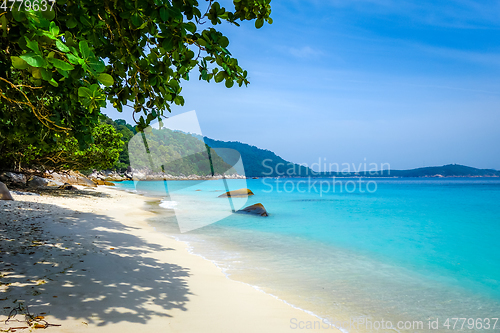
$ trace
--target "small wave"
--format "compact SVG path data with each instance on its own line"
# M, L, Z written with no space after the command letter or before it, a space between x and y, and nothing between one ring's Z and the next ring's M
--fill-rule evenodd
M176 205L177 207L177 202L175 201L166 200L162 200L159 206L165 209L175 209Z

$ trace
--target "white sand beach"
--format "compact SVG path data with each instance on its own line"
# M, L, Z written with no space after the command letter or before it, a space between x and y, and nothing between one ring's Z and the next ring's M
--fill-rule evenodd
M41 196L13 195L15 201L0 201L0 306L0 329L11 331L28 331L23 315L19 314L5 323L10 312L22 302L33 316L39 316L40 323L60 325L47 327L47 332L137 332L146 330L152 332L280 332L301 331L314 332L314 329L297 329L298 324L304 327L320 319L240 282L229 279L211 262L189 253L186 244L155 231L146 221L155 214L144 210L146 197L105 187L84 189L80 192L67 191L61 196Z

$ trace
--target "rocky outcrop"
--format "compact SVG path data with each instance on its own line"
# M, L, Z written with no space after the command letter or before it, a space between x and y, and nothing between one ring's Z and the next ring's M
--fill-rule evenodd
M182 175L184 174L176 175L168 174L161 172L153 172L148 169L133 169L129 167L125 173L120 174L115 171L99 171L95 170L87 177L97 183L96 180L116 182L117 181L135 180L136 181L151 181L174 180L213 180L226 178L227 179L246 179L246 177L237 174L225 175L224 176L219 174L213 176L209 175Z
M41 188L51 186L61 186L65 184L62 182L47 178L45 178L37 176L32 176L28 179L27 184L27 186L33 188Z
M4 183L17 187L24 187L26 184L27 180L25 175L24 174L8 172L5 172L0 174L0 181L4 182Z
M265 217L269 216L265 208L261 203L257 203L257 204L252 205L238 211L240 213L246 213Z
M14 200L7 187L4 183L0 182L0 200Z
M78 185L90 187L94 187L97 185L92 181L86 177L78 171L68 171L70 172L52 173L46 173L46 178L51 179L54 181L64 184Z
M217 174L213 176L209 175L185 175L181 174L176 176L176 175L167 174L163 173L153 173L147 170L134 170L124 174L132 179L138 181L148 181L171 180L216 180L225 178L228 179L246 179L246 177L237 174L229 175L224 175Z
M97 186L98 185L115 186L115 184L111 182L103 180L97 179L95 179L94 182Z
M254 193L250 190L246 188L242 188L242 189L235 190L233 191L229 191L223 194L218 196L218 197L222 198L227 197L242 197L254 195Z
M93 180L95 182L96 180L107 181L123 181L132 179L132 177L126 173L123 175L118 174L116 171L98 171L94 170L92 174L89 175L89 179Z

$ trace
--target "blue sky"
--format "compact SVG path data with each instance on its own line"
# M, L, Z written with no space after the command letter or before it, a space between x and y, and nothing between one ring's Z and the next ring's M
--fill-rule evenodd
M173 115L196 109L203 134L214 139L240 141L271 150L286 159L298 163L316 164L319 158L330 163L390 163L392 170L455 163L484 168L500 169L500 38L500 1L310 0L271 0L273 24L257 30L249 23L238 28L226 24L219 28L228 35L231 42L229 48L249 74L251 84L247 87L227 89L221 84L198 82L196 74L184 86L185 107L174 107ZM108 111L110 117L131 120L130 114Z

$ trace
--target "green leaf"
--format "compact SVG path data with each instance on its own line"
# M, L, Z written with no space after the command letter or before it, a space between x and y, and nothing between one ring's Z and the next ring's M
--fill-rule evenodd
M12 14L14 18L17 22L21 22L25 20L26 20L26 15L24 11L20 11L18 10L18 6L14 6L12 13Z
M25 69L29 67L29 64L24 60L19 57L15 56L11 56L12 65L16 68L21 70Z
M89 88L85 87L80 87L78 90L78 96L81 97L92 97L92 92Z
M143 22L143 21L139 14L138 13L134 13L131 17L131 20L133 24L137 27L141 26Z
M70 62L75 65L77 65L81 63L82 61L83 63L83 59L81 59L81 58L74 55L70 53L71 54L67 54L67 57Z
M74 66L66 62L59 59L53 58L49 58L49 62L53 64L56 68L67 71L73 70L74 68Z
M261 18L260 18L256 20L255 22L255 26L258 30L259 29L263 26L264 22L265 21Z
M66 26L70 29L72 29L76 27L78 23L76 19L74 17L70 17L66 22Z
M74 39L73 40L73 36L70 31L65 31L64 35L65 43L67 46L72 47L76 47L77 45Z
M25 37L27 47L37 53L39 53L38 41L32 41L27 37Z
M90 57L91 53L91 51L89 47L87 42L85 41L80 41L79 46L80 52L81 52L84 59L86 59Z
M195 33L197 29L196 25L192 22L188 22L188 23L184 25L185 29L192 33Z
M57 36L59 33L59 27L57 27L54 21L51 21L50 24L49 29L52 35Z
M169 16L168 12L165 7L161 7L160 10L160 15L161 19L165 22L168 20Z
M106 104L106 96L102 92L98 84L92 84L89 88L85 87L81 87L78 89L79 101L85 106L89 108L91 113L93 109L105 106Z
M150 80L149 82L151 86L156 86L157 82L157 80L158 80L156 76L153 76Z
M224 78L224 72L220 71L222 72L217 73L217 75L215 77L215 82L217 83L222 82L222 81Z
M30 65L34 67L42 67L46 66L46 62L41 55L37 54L33 52L31 52L20 56L20 58L27 62Z
M65 78L68 78L69 76L68 72L60 69L58 68L56 68L59 73Z
M60 40L56 40L56 47L62 52L66 53L70 51L70 49L61 41Z
M170 38L166 38L163 40L162 47L167 51L171 51L173 48L173 40Z
M33 78L37 79L41 79L42 77L40 68L34 68L31 73L33 77Z
M49 82L52 86L57 87L58 87L59 84L52 78L53 79L49 80Z
M50 22L42 16L41 11L26 11L26 16L29 20L31 22L37 27L42 28L48 28L50 24Z
M41 68L41 74L42 78L46 81L50 81L52 79L52 75L51 71L48 70L44 68Z
M100 88L98 84L93 84L90 86L90 90L93 92L94 96L100 91Z
M103 61L99 59L95 58L92 59L88 61L88 66L94 71L98 73L100 73L104 71L105 69L105 65Z
M220 39L219 37L219 42L218 40L220 46L225 49L226 48L228 47L229 43L229 41L227 37L223 36Z
M47 11L42 11L42 16L46 19L50 21L52 21L55 17L55 11L53 10L45 10Z
M58 38L54 37L51 33L45 31L41 31L42 34L47 37L51 39L55 40Z
M108 74L104 73L102 73L97 75L97 79L104 85L107 86L111 86L114 84L114 80L112 76Z
M227 79L225 83L225 85L227 88L231 88L234 84L234 81L231 79Z

